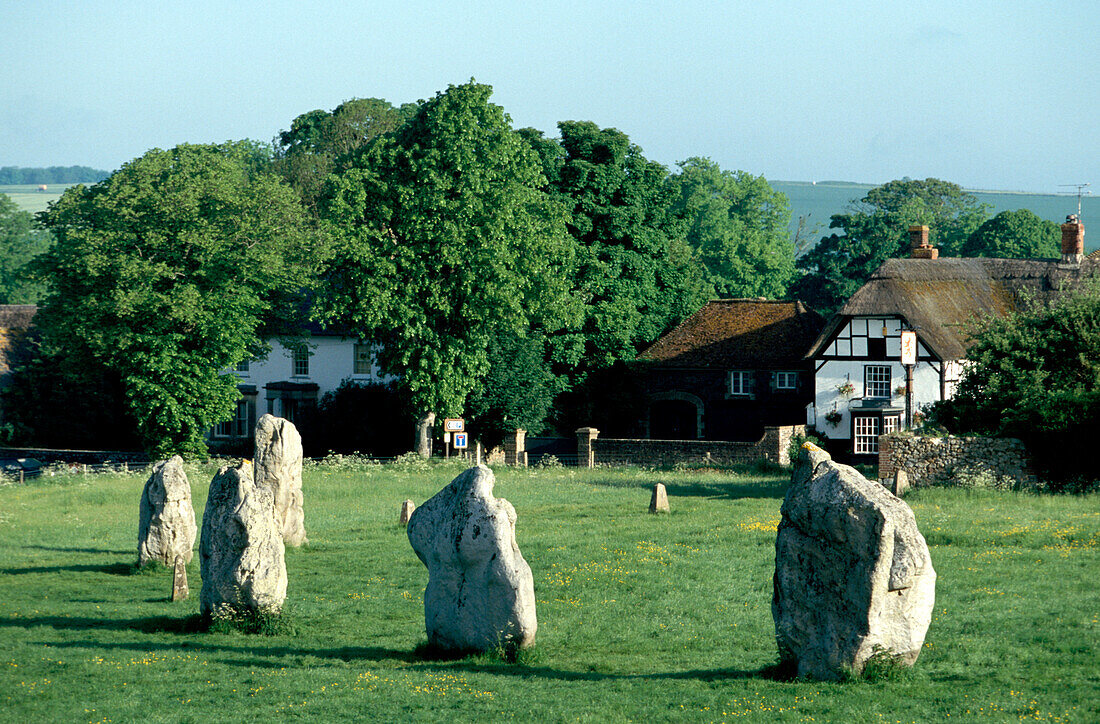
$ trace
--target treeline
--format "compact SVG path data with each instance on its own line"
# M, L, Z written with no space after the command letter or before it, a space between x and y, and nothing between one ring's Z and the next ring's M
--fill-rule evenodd
M83 166L32 168L6 166L0 168L0 185L26 185L92 183L96 183L103 180L109 176L110 172Z
M8 437L26 443L43 437L49 416L68 415L68 431L78 410L90 408L89 431L128 430L153 454L203 451L205 432L232 413L237 395L234 379L220 372L266 352L266 338L300 336L309 321L379 344L381 371L398 378L399 407L411 417L464 416L485 443L512 429L565 431L592 424L611 435L628 433L644 411L627 371L638 352L713 297L803 298L822 311L833 311L887 257L905 254L908 223L927 223L946 253L1032 248L1012 240L1024 219L1000 224L981 242L988 211L956 185L934 179L894 181L872 191L848 213L832 217L834 232L797 260L788 231L790 204L764 178L693 156L672 170L652 160L621 131L586 121L561 121L554 138L531 128L514 129L504 109L490 102L491 87L471 81L414 104L396 106L382 99L352 99L331 110L302 113L270 144L251 141L150 150L92 187L73 187L37 219L57 242L30 265L32 277L48 287L37 319L42 341L37 361L19 372L4 402ZM97 409L128 418L130 424L103 426L94 418ZM117 398L88 406L87 400L107 394Z

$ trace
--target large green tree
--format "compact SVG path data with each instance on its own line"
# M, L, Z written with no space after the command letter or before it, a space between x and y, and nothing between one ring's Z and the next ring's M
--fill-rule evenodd
M336 241L337 253L325 276L317 317L327 323L343 323L363 336L381 341L380 366L398 377L418 411L461 415L467 398L488 373L490 349L498 335L526 335L529 330L550 332L573 323L581 311L569 285L573 268L573 246L565 227L566 210L542 189L546 184L537 156L513 129L503 109L489 102L492 87L471 82L449 88L422 104L406 124L375 139L332 183L333 192L325 207L326 232Z
M589 369L607 368L620 361L633 359L638 351L701 306L712 293L671 209L674 192L665 166L645 158L640 148L618 129L602 129L590 122L566 121L558 124L565 156L557 177L556 190L571 206L570 232L578 243L578 268L576 284L587 305L581 345L573 346L574 361Z
M1087 452L1100 436L1100 279L1094 278L1082 287L1048 305L1033 304L1004 318L988 318L977 325L967 356L970 363L952 398L935 406L933 418L955 433L970 433L1023 438L1041 471L1058 484L1071 485L1075 482L1100 479L1095 466Z
M930 177L924 180L896 180L873 189L860 201L854 203L850 213L832 215L829 227L840 231L823 238L796 262L803 274L794 285L793 293L814 308L826 313L834 312L855 292L886 259L910 255L908 232L909 225L922 224L930 226L930 240L944 256L958 255L967 239L988 216L988 207L955 184Z
M1002 211L980 225L961 246L961 256L1000 258L1055 258L1061 255L1061 234L1059 225L1039 217L1029 210L1021 209L1012 211Z
M118 378L143 444L155 455L202 452L204 435L212 425L228 416L238 395L234 379L219 372L262 350L259 328L265 318L288 310L272 307L305 286L317 250L305 230L304 215L294 191L256 162L255 143L215 145L183 145L170 150L153 149L92 187L78 186L71 188L39 218L56 236L56 245L36 261L37 271L50 288L37 318L48 348L71 365L107 370Z
M295 118L289 130L281 132L275 139L275 169L299 191L306 206L314 209L324 191L324 187L329 175L340 169L340 159L363 149L376 137L395 130L415 111L415 105L409 104L398 108L381 98L356 98L344 102L331 111L317 110L310 111Z
M41 284L30 277L26 268L29 261L49 247L51 238L48 232L36 227L33 216L28 212L21 210L11 198L4 194L0 194L0 304L34 304L41 296L43 289Z
M671 207L684 221L687 241L706 270L707 280L720 298L761 297L783 298L795 274L794 251L789 232L790 206L785 195L774 190L763 177L740 171L723 170L710 159L694 157L679 164L681 171L670 178L675 193Z

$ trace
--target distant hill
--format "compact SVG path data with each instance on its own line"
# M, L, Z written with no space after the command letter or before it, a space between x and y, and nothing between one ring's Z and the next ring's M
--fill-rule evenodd
M108 177L110 172L82 166L35 168L26 168L10 166L0 167L0 185L25 185L95 183Z
M875 185L836 181L808 182L786 181L769 181L772 187L788 196L792 209L791 234L796 234L799 217L806 217L802 238L813 243L830 232L828 228L831 216L847 211L851 203L863 197ZM1077 212L1077 194L1033 194L1006 191L968 190L974 196L991 207L991 215L1007 210L1028 209L1040 217L1058 223L1064 222L1066 215ZM1100 196L1087 196L1082 199L1082 215L1086 228L1085 244L1087 253L1100 248Z

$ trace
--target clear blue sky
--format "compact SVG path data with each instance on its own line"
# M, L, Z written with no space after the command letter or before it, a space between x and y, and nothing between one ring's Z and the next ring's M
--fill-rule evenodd
M110 170L154 147L245 138L267 141L302 113L357 97L380 97L396 103L418 100L473 77L494 87L494 101L508 110L516 127L533 126L554 135L559 120L588 120L625 131L650 157L669 165L695 154L775 180L843 180L878 183L905 176L946 178L967 187L1052 192L1061 184L1091 182L1100 190L1100 145L1096 113L1100 103L1100 5L1087 1L817 2L515 2L286 2L204 2L0 0L0 166L86 165Z

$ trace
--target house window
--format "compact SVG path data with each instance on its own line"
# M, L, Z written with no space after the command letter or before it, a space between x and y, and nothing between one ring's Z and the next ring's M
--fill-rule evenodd
M880 432L880 417L858 416L853 418L854 434L854 454L878 454L878 439Z
M891 386L891 367L888 365L869 365L865 367L865 377L864 398L890 398L892 393Z
M897 416L887 416L883 418L883 434L888 434L897 431L900 426L900 418Z
M247 375L249 371L249 366L250 360L246 359L239 362L236 366L235 371L239 373L243 373Z
M234 416L232 419L219 423L215 430L215 436L220 437L246 437L249 433L249 427L250 407L249 400L238 400Z
M752 396L754 393L754 374L750 371L732 371L730 374L730 396Z
M797 386L798 372L775 372L775 386L777 390L794 390Z
M370 375L372 370L372 356L370 344L358 343L354 345L354 353L353 374L360 375Z
M309 350L304 344L294 348L292 352L292 376L309 376Z

